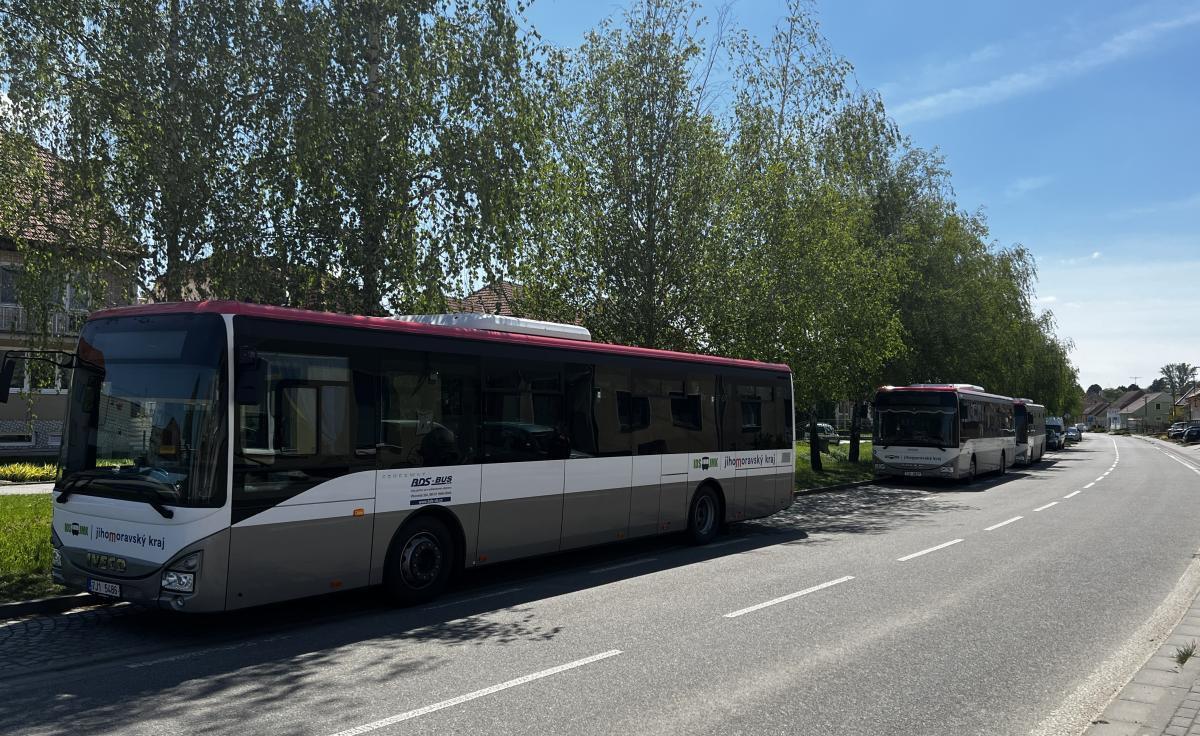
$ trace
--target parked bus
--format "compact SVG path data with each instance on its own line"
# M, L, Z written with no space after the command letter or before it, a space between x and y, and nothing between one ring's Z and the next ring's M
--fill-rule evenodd
M682 531L698 544L712 540L723 523L766 516L792 504L794 480L792 386L788 366L589 342L545 322L519 335L523 324L498 317L488 330L371 317L358 317L231 302L202 302L121 307L91 315L69 362L73 372L53 515L53 579L69 588L183 611L232 609L371 585L382 585L399 604L427 601L444 588L453 570L632 538Z
M934 477L974 480L978 473L996 471L1003 474L1016 456L1013 398L986 393L982 387L964 384L916 384L906 387L885 386L876 393L873 444L874 469L877 476Z
M1027 466L1040 461L1046 449L1046 410L1044 406L1034 403L1029 399L1019 398L1014 400L1014 419L1016 438L1016 462Z

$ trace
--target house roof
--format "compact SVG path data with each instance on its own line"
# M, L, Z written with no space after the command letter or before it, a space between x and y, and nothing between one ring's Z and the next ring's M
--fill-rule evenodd
M30 188L18 185L14 187L13 194L22 211L29 214L19 226L19 232L4 234L10 236L38 242L50 242L57 239L56 233L69 228L71 224L66 207L54 206L66 199L66 193L60 168L61 160L40 146L34 146L34 157L37 164L45 173L44 187Z
M499 281L494 284L484 286L461 299L451 297L446 299L449 312L459 312L493 314L507 316L515 316L512 303L520 298L521 286L510 282Z
M1164 396L1168 396L1163 392L1154 392L1138 398L1120 410L1122 414L1134 414L1146 408L1148 404L1157 401L1161 401Z
M358 316L230 301L199 301L195 302L165 302L108 309L91 314L88 321L100 320L115 317L160 314L200 313L225 314L275 320L361 328L407 334L433 336L461 340L507 343L541 347L558 348L575 351L613 354L654 359L671 360L790 373L790 368L783 364L771 364L750 360L550 337L424 324L383 317Z
M1115 409L1123 412L1127 406L1145 394L1144 390L1138 389L1126 392L1109 405L1108 409L1111 410Z
M1176 405L1181 406L1186 405L1199 398L1200 398L1200 383L1193 383L1193 385L1182 395L1176 400Z
M1099 415L1105 413L1111 403L1102 399L1085 407L1083 413L1084 416L1093 415Z

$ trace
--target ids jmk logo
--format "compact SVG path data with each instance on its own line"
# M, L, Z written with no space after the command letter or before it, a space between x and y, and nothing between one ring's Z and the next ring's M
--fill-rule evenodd
M81 525L77 523L64 522L63 526L64 532L71 534L73 536L88 536L89 532L89 527L86 525Z
M694 469L707 470L711 468L715 468L718 466L718 462L717 458L710 458L706 456L701 458L692 460Z
M125 559L118 557L93 553L87 553L87 560L88 566L94 569L120 573L126 571L127 564Z

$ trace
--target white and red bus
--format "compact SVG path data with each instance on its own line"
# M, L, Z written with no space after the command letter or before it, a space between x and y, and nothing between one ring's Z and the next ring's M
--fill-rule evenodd
M788 366L596 343L545 323L476 319L472 328L212 301L119 308L92 314L82 331L77 351L67 362L73 373L53 513L53 577L69 588L190 612L231 609L370 585L383 585L399 603L426 601L444 588L453 571L524 557L681 530L699 544L711 540L725 523L769 515L792 504L794 479L792 385Z
M884 386L875 396L875 423L873 437L874 470L877 476L934 477L974 480L977 474L992 471L1003 474L1017 457L1013 398L986 393L982 387L966 384L916 384L903 387Z
M1040 461L1046 449L1046 407L1025 398L1016 398L1014 402L1014 417L1016 444L1015 461L1026 466Z

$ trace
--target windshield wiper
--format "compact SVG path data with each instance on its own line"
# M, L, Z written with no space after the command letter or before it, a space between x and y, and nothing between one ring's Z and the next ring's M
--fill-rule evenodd
M74 492L84 488L98 480L113 481L118 481L117 488L134 492L145 502L153 508L162 516L168 519L173 518L175 512L163 504L157 491L153 489L152 485L166 485L159 482L139 476L133 477L123 477L117 472L96 469L89 471L79 471L72 476L72 481L66 484L56 500L59 503L65 503L70 495Z

